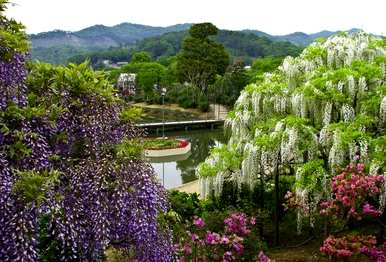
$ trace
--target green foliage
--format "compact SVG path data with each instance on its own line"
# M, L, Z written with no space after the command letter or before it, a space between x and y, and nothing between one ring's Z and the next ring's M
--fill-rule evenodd
M223 30L221 30L215 40L222 43L233 57L238 58L248 57L253 59L267 57L283 57L288 55L295 56L299 55L302 49L301 47L294 45L289 42L279 41L275 41L267 37L263 36L258 36L253 34L242 32Z
M235 62L240 60L243 61L247 64L251 64L253 60L268 57L284 57L288 55L296 56L301 52L302 48L287 42L274 41L266 37L263 37L243 32L224 30L219 30L218 34L209 38L222 44L230 55L232 61ZM181 50L183 41L188 35L188 31L184 31L180 32L175 32L167 33L163 35L155 37L147 38L141 41L136 45L135 50L144 51L151 53L153 57L162 60L166 58L164 57L174 56Z
M304 164L301 168L299 172L299 177L294 184L296 188L300 188L305 189L309 192L314 193L315 191L322 192L324 188L323 187L326 182L328 178L326 177L327 173L324 167L324 162L321 160L313 160Z
M74 54L79 53L78 55L75 55L66 60L65 56L69 53L71 53L71 47L68 47L68 51L60 51L56 52L53 58L48 57L44 59L44 55L49 55L53 52L47 52L46 48L35 48L32 55L40 57L42 61L54 63L66 63L66 62L79 64L85 61L89 60L91 63L94 69L104 68L106 66L103 64L104 60L108 60L113 63L121 62L130 61L131 57L130 49L127 47L112 47L106 50L101 50L90 52L80 50L76 50L76 48L73 49ZM56 61L51 61L55 58L58 59L60 58L62 62ZM64 54L61 57L60 52ZM44 54L40 54L40 52L44 52ZM59 49L59 47L52 47Z
M239 96L242 89L248 84L249 79L247 72L244 68L244 63L240 62L229 67L226 72L224 76L218 76L215 83L209 88L209 94L213 94L217 103L218 103L232 107Z
M277 68L282 62L284 58L282 57L267 57L263 58L259 58L254 61L252 65L251 69L248 73L248 74L250 78L250 82L257 82L262 80L263 78L264 73L268 72L272 72L277 69Z
M141 41L137 44L135 48L136 50L145 51L151 53L153 57L157 58L161 60L165 59L166 57L175 56L180 50L182 46L183 39L188 36L188 31L183 31L181 32L172 32L164 34L160 36L147 38Z
M200 95L199 98L197 105L197 108L201 110L203 112L208 112L209 110L209 105L210 107L208 97L204 95Z
M60 257L61 250L60 249L60 245L57 240L54 239L50 234L50 227L49 229L50 223L52 218L50 214L47 214L42 216L39 220L39 237L38 241L39 249L39 255L40 261L45 262L49 262L57 260L58 257Z
M312 46L312 45L305 49L303 54L305 59L309 60L313 60L319 57L322 58L326 57L327 55L327 51L323 48L320 46Z
M40 203L45 200L45 194L49 188L53 186L58 180L60 173L54 170L50 171L45 171L39 172L30 170L32 171L17 171L16 174L18 179L16 181L13 190L17 194L22 198L25 203L29 203L33 202Z
M386 135L382 135L384 136L380 136L372 140L371 146L373 150L373 161L380 164L381 170L386 170L386 160L385 162L386 156Z
M96 94L108 102L114 102L119 100L116 95L116 91L106 78L106 73L92 70L88 62L86 62L78 65L72 64L66 67L62 66L57 66L41 63L35 63L31 65L30 73L27 81L32 92L39 95L44 95L44 89L40 88L43 86L54 90L54 93L59 94L62 87L68 87L69 91L75 96L79 97L83 94Z
M167 85L166 76L166 68L162 65L156 62L140 62L140 58L138 58L138 62L132 62L122 68L121 72L128 73L136 73L137 75L136 81L139 88L142 92L145 101L147 101L154 96L154 84L161 85Z
M202 24L198 24L194 26L193 34L186 38L183 43L182 49L179 54L177 60L177 71L178 77L181 82L189 82L206 92L208 85L214 83L217 74L223 75L229 63L229 56L222 45L206 37L216 32L215 27L206 23Z
M145 140L144 147L146 149L167 149L176 148L180 145L180 141L175 139L148 139L150 140Z
M147 52L141 51L143 52L137 52L132 55L131 63L146 63L151 62L152 59L150 54Z
M217 35L218 31L219 31L217 27L210 23L199 23L201 24L196 24L192 26L189 30L189 34L194 38L198 38L204 40L210 36L213 35Z
M198 108L202 111L205 112L209 110L210 97L206 95L198 88L194 86L190 85L175 84L170 86L167 93L165 97L165 102L172 103L176 103L180 106L184 108Z
M126 51L133 49L137 43L146 38L158 36L170 32L175 32L189 29L191 24L184 24L167 27L153 27L127 23L123 23L118 25L110 27L101 25L97 25L75 32L68 32L57 30L30 36L32 43L32 58L44 62L65 64L70 58L70 62L78 63L82 63L87 59L91 59L93 67L100 67L103 60L107 59L114 62L125 61L129 61L130 57L130 52Z
M198 166L197 171L201 177L210 177L215 175L220 172L233 172L239 169L241 164L242 159L242 155L239 154L235 148L230 149L226 145L222 145L211 149L211 157L221 160L214 163L203 162Z
M4 12L5 12L7 8L8 0L0 0L0 29L6 26L7 30L0 30L0 42L3 47L9 47L5 49L1 48L0 51L0 58L5 59L3 60L8 60L12 58L13 54L18 53L26 53L29 48L29 43L27 39L27 36L25 32L25 28L22 24L17 22L13 19L8 19L4 16Z
M202 212L203 212L203 208L199 199L198 194L194 193L195 194L189 194L184 192L174 191L170 191L168 194L169 201L171 206L171 209L175 212L181 217L182 221L191 221L194 217L195 216L201 216Z
M57 46L47 47L38 47L32 46L31 51L31 56L34 61L39 62L50 63L60 65L60 64L64 65L70 63L82 63L88 60L92 61L94 66L98 67L98 55L103 51L97 48L95 49L90 49L82 48L74 46L62 45Z
M143 115L143 109L139 107L129 107L127 108L121 112L120 118L124 123L133 122L137 121L141 119Z
M117 144L114 149L115 153L118 158L126 161L127 160L132 160L137 159L141 157L143 151L143 147L141 143L139 141L131 139L125 138L124 138L121 143Z

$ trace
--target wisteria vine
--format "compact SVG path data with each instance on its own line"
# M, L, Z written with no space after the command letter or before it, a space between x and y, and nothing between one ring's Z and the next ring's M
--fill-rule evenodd
M59 261L99 261L104 259L106 249L112 247L124 250L129 258L141 261L170 261L172 254L170 231L158 223L158 216L169 209L164 188L157 183L152 167L141 159L135 140L143 135L142 131L120 120L121 103L114 90L102 74L92 71L87 64L65 67L37 64L31 66L27 74L26 61L28 44L22 25L3 16L7 1L0 0L0 31L8 38L9 47L1 43L0 62L0 209L0 261L38 261L44 259ZM136 150L117 150L117 146Z

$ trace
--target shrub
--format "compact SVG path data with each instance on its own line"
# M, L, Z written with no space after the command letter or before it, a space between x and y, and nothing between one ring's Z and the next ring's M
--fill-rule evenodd
M168 193L168 197L170 202L171 208L174 211L181 217L183 221L188 220L186 221L190 221L192 220L194 216L201 216L203 209L200 203L200 201L198 197L198 194L194 193L195 194L190 194L183 192L176 191L172 191Z
M199 109L203 112L208 112L209 110L209 103L208 98L203 95L202 94L199 98L198 103L197 105Z
M178 261L255 261L262 258L257 258L258 252L263 246L254 232L255 218L249 217L243 213L233 213L223 219L218 221L222 223L222 228L217 231L213 231L208 227L210 223L201 218L197 217L190 223L186 227L187 231L181 231L181 235L176 236L177 243L175 244L176 250L176 254ZM253 239L253 241L248 240Z

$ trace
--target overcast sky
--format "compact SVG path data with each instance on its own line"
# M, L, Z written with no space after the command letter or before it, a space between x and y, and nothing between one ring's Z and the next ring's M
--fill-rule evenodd
M11 0L15 5L10 7L6 14L26 24L28 33L35 33L57 29L75 31L96 24L113 25L126 22L157 26L166 26L181 23L211 22L222 29L256 29L272 34L285 34L300 31L307 33L317 32L323 30L347 30L351 28L360 28L371 33L386 35L386 0L187 0L67 0Z

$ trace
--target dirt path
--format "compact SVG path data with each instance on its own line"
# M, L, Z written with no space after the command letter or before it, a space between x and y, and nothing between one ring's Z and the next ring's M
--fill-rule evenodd
M132 105L132 106L151 109L157 109L161 110L163 109L173 111L175 111L182 114L185 113L196 115L198 119L225 119L228 113L228 109L225 106L217 104L212 104L211 103L209 112L202 112L198 109L188 108L183 108L181 107L177 104L169 104L161 105L155 104L139 103L130 104Z
M189 183L187 183L172 189L170 190L176 190L181 192L190 193L195 193L199 194L199 180L196 180Z

